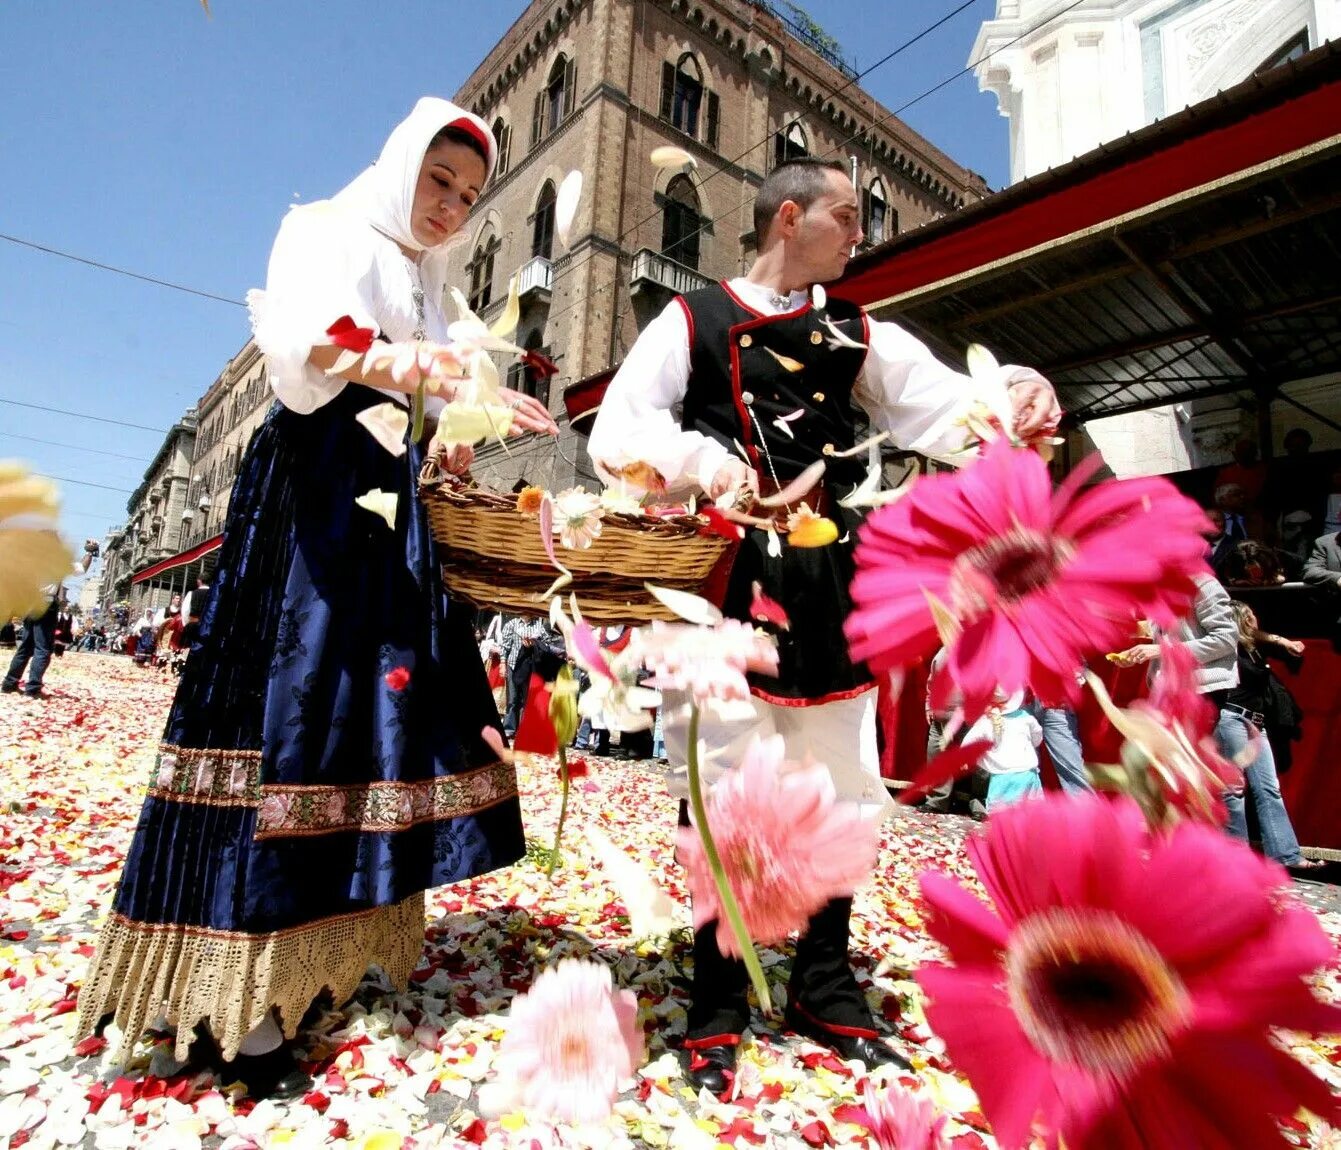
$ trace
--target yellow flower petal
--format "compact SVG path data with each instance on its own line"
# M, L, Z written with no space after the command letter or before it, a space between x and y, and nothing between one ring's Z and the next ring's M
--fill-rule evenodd
M836 541L839 535L837 525L830 519L823 517L807 517L788 533L787 540L792 547L824 547Z

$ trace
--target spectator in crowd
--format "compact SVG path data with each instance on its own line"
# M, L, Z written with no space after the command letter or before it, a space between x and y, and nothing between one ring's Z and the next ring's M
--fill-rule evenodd
M500 639L507 670L508 700L507 710L503 722L504 732L509 739L515 736L528 693L530 680L536 661L536 644L546 636L546 626L538 619L515 616L507 619L502 625Z
M1274 550L1265 544L1252 540L1244 540L1237 543L1224 566L1222 579L1230 586L1257 587L1277 586L1285 582L1286 578L1281 560Z
M1207 536L1209 551L1208 561L1217 575L1221 573L1228 563L1238 541L1227 534L1225 513L1217 506L1206 509L1207 518L1212 525L1213 533Z
M1223 513L1225 535L1235 542L1247 539L1262 539L1264 534L1264 524L1261 514L1251 505L1243 488L1237 483L1226 483L1217 485L1214 498L1215 504Z
M977 766L988 775L987 810L989 816L1004 807L1043 794L1037 749L1043 738L1042 729L1035 717L1025 708L1023 694L1018 693L1008 698L998 690L995 702L963 735L966 744L982 740L992 743Z
M948 656L948 648L941 648L932 659L929 666L924 705L928 727L927 760L932 762L945 748L948 741L945 734L947 724L953 712L953 706L948 700L944 706L950 709L940 709L932 704L937 678L943 668ZM935 813L949 813L951 806L955 783L952 779L929 791L923 804L925 810Z
M1305 510L1295 510L1284 513L1280 519L1280 551L1288 573L1293 579L1298 577L1311 554L1315 538L1315 525L1318 521Z
M1094 790L1084 766L1084 755L1080 738L1078 716L1070 707L1045 707L1036 699L1031 702L1029 709L1041 728L1043 741L1062 789L1069 793L1087 792Z
M1229 702L1252 712L1248 716L1264 733L1271 746L1277 774L1287 773L1292 764L1292 743L1301 736L1302 709L1268 663L1262 649L1264 645L1274 646L1298 660L1305 654L1305 643L1262 631L1252 607L1236 600L1232 605L1239 630L1238 666L1240 684L1229 694Z
M10 618L0 625L0 648L14 649L18 643L18 629L21 621L16 618Z
M42 699L43 679L55 646L58 617L65 604L64 584L53 584L46 589L49 599L46 609L39 615L24 620L24 631L0 688L0 692L11 693L19 691L21 682L24 695L33 699ZM98 544L92 540L87 540L81 560L73 564L73 574L85 574L98 553Z
M1226 590L1214 577L1207 575L1199 578L1192 614L1182 622L1172 636L1196 659L1198 688L1219 710L1213 737L1222 756L1240 764L1251 749L1254 757L1245 770L1245 786L1252 794L1266 854L1291 868L1305 865L1281 792L1269 742L1259 734L1252 718L1257 713L1231 701L1239 684L1238 656L1240 637L1239 625ZM1232 836L1248 841L1244 792L1227 792L1224 799L1229 815L1227 830ZM1146 642L1121 653L1118 658L1122 665L1150 663L1159 657L1159 645Z
M1263 497L1264 509L1284 537L1284 519L1291 514L1302 513L1311 520L1315 531L1320 527L1325 513L1325 491L1327 476L1319 461L1311 453L1313 438L1307 430L1298 427L1288 430L1283 441L1284 454L1271 462L1268 468L1268 478Z
M1236 486L1241 490L1244 507L1256 507L1260 500L1267 481L1267 467L1260 459L1257 444L1250 439L1244 438L1236 442L1232 451L1233 462L1223 467L1217 472L1215 483L1217 489L1223 486Z
M1304 582L1318 589L1334 622L1341 623L1341 568L1341 545L1337 532L1332 532L1317 539L1303 571Z
M1334 534L1341 531L1341 466L1332 473L1330 485L1330 491L1325 501L1325 508L1322 526L1322 534Z

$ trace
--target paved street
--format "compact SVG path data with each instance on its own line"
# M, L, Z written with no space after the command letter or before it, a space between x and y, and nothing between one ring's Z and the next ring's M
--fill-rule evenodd
M575 789L563 865L549 883L537 863L552 836L558 805L554 762L536 759L520 772L532 856L516 867L430 894L424 957L407 992L397 993L372 972L350 1003L321 1011L301 1038L302 1056L314 1073L315 1089L299 1102L250 1104L208 1073L175 1073L162 1044L143 1043L126 1068L104 1066L97 1039L73 1049L72 1014L88 956L129 842L173 684L121 658L71 654L53 664L46 703L0 697L0 784L6 813L0 832L0 1146L193 1147L309 1147L346 1141L365 1150L474 1144L529 1147L559 1144L552 1133L516 1115L481 1121L476 1089L489 1076L510 999L536 969L567 955L589 955L612 966L617 984L636 989L649 1039L648 1062L606 1126L562 1133L563 1145L683 1147L864 1144L863 1129L843 1116L859 1098L862 1076L829 1055L761 1020L744 1052L734 1102L696 1097L687 1089L672 1050L684 1028L687 928L666 939L632 939L621 893L591 858L580 829L593 823L661 880L689 923L680 873L670 860L674 807L654 766L595 759ZM858 898L854 935L858 969L874 1009L890 1022L894 1043L913 1060L923 1086L947 1113L956 1150L993 1145L968 1086L955 1073L924 1024L911 968L938 952L922 931L915 875L930 864L966 878L970 869L961 845L971 823L902 811L888 822L878 873ZM1341 933L1334 888L1311 883L1299 889L1335 938ZM1336 1084L1337 1043L1300 1048ZM780 997L790 953L766 950L762 956ZM1299 1145L1319 1145L1301 1124Z

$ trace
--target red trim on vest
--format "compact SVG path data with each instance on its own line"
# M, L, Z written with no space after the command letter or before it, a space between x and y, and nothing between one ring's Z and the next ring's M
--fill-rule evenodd
M871 682L841 691L834 692L815 698L783 696L776 696L756 686L750 688L751 695L771 705L795 708L812 707L834 702L846 701L858 697L875 689L878 684Z
M848 1026L840 1024L827 1022L815 1016L797 1001L792 1000L789 1005L792 1010L803 1017L806 1021L827 1033L842 1037L873 1039L879 1039L880 1035L878 1031L868 1028Z
M675 301L679 304L685 316L688 330L688 346L691 356L694 345L695 337L695 323L692 311L682 295L675 297Z
M715 1046L738 1046L741 1041L741 1035L729 1033L694 1039L684 1039L682 1044L684 1049L692 1051Z

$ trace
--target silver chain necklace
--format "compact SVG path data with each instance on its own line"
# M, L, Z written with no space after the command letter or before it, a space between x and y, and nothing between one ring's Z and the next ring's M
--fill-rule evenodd
M411 295L415 313L415 326L412 338L416 341L423 341L426 337L425 302L425 295L420 278L420 270L417 262L409 257L404 256L410 269L411 287Z

